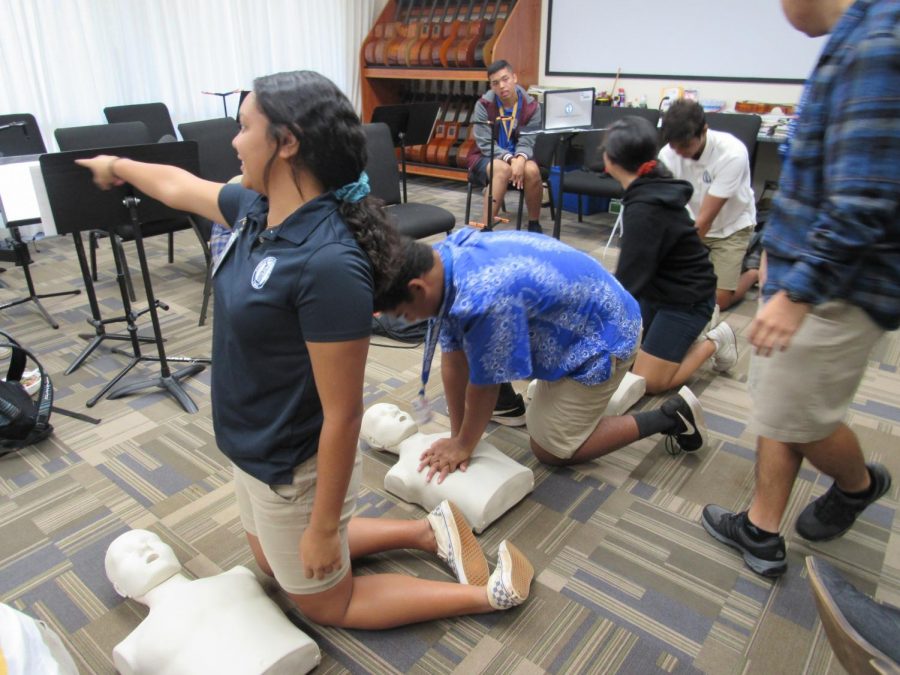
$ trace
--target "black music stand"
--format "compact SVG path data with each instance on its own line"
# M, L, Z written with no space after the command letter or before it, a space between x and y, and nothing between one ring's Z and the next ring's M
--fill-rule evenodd
M240 89L237 89L226 92L219 92L203 91L200 93L207 95L213 95L218 96L222 98L224 117L229 117L227 109L227 97L237 93L241 93L243 91ZM243 100L243 95L240 99Z
M6 226L9 228L11 236L8 248L0 243L0 260L7 262L13 262L17 266L22 267L29 295L0 305L0 310L28 302L33 302L40 313L53 329L58 329L59 325L43 306L40 300L47 298L80 294L80 289L50 293L37 293L30 271L32 261L26 242L22 240L18 227L41 223L40 217L23 220L6 222Z
M386 123L390 130L394 147L399 147L401 151L401 173L403 197L403 202L407 203L407 183L405 150L407 146L422 145L428 143L432 135L440 114L440 102L421 102L417 103L378 106L373 110L371 122L375 123L380 122Z
M59 325L43 306L40 300L47 298L81 294L79 289L74 290L40 294L36 291L29 267L33 263L26 243L22 238L19 228L41 223L41 219L37 217L9 220L0 196L0 225L4 224L10 230L10 238L5 242L0 243L0 261L13 263L22 268L28 291L28 296L0 305L0 310L28 302L33 302L43 317L53 329L58 329ZM35 155L21 155L0 160L4 164L35 161L39 156ZM7 128L0 124L0 129Z
M210 360L205 358L166 357L157 310L166 306L155 298L141 232L141 223L186 215L142 194L127 184L107 191L100 191L93 185L91 173L73 162L77 159L93 157L98 151L94 149L44 155L40 161L52 212L59 233L73 233L83 271L87 268L80 232L103 227L111 232L126 218L130 218L149 307L139 312L133 311L124 278L123 267L117 263L117 276L133 355L130 362L96 395L85 404L91 408L106 392L111 400L150 389L160 389L172 395L187 412L197 412L198 408L182 387L180 380L202 371ZM103 152L140 161L175 165L196 174L198 170L198 151L196 142L178 142L115 148L103 148ZM157 356L142 355L135 320L143 313L149 313L153 327ZM160 376L114 387L133 368L141 362L159 362ZM174 372L170 372L169 361L191 364Z

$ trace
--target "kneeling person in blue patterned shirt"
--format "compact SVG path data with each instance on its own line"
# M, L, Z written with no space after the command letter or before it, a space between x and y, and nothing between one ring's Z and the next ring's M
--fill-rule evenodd
M422 454L420 470L428 468L427 481L437 474L439 483L449 472L466 469L468 460L490 421L501 383L519 379L537 378L534 396L525 416L533 452L540 461L558 466L589 461L657 432L671 436L670 451L696 451L705 445L706 434L699 402L686 386L656 410L626 416L604 417L606 406L634 359L641 337L641 317L638 303L593 257L549 237L522 232L480 232L464 228L433 247L411 240L404 241L403 265L388 290L375 300L377 308L410 320L432 319L423 370L423 383L427 382L431 358L438 339L442 350L441 373L450 417L451 437L437 441Z

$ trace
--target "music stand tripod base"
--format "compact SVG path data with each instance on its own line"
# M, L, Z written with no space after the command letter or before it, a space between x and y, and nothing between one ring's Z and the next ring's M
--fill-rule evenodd
M58 329L59 325L43 306L40 300L48 298L80 294L80 289L50 293L37 293L30 271L32 261L26 244L21 238L19 227L27 225L39 223L41 219L30 219L19 221L10 221L6 225L10 231L13 244L12 252L15 258L8 260L22 268L29 295L0 305L1 310L29 302L33 302L41 315L53 329Z
M142 392L148 389L153 388L165 391L172 395L187 413L196 413L199 409L181 385L181 379L195 375L205 369L205 363L194 362L190 365L173 372L166 376L159 376L136 382L124 384L110 391L106 398L115 399ZM169 358L169 362L177 360Z

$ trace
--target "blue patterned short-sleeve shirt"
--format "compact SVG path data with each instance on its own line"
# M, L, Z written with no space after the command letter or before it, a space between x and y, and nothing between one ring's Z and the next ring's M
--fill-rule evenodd
M440 336L442 351L464 350L469 364L471 383L481 386L519 379L537 378L551 382L567 376L585 385L596 385L611 377L612 357L627 359L637 350L641 329L639 304L594 258L548 236L520 232L481 232L466 228L452 235L436 246L445 268L445 313Z

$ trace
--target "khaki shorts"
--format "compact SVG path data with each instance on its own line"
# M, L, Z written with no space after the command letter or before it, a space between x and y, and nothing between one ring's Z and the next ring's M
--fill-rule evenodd
M288 593L306 595L324 591L336 585L350 570L350 562L347 535L347 524L354 513L361 474L361 453L357 453L356 461L342 510L340 524L340 534L342 545L342 564L340 569L322 579L306 578L299 556L300 539L309 523L315 494L317 454L296 467L292 485L267 485L233 465L235 489L241 522L246 532L258 538L264 554L280 586Z
M866 369L869 354L884 332L864 311L843 301L833 301L813 308L793 338L788 349L768 357L752 355L748 383L753 402L752 425L755 432L764 437L786 443L809 443L827 438L842 422Z
M747 227L723 238L704 238L703 243L710 249L709 254L717 279L717 289L733 291L737 289L743 261L748 249L753 229L752 227Z
M532 400L526 410L526 425L532 439L542 448L554 456L565 459L572 457L598 425L610 399L634 361L634 355L623 362L614 358L614 371L607 381L591 386L585 385L567 377L553 382L538 380Z

